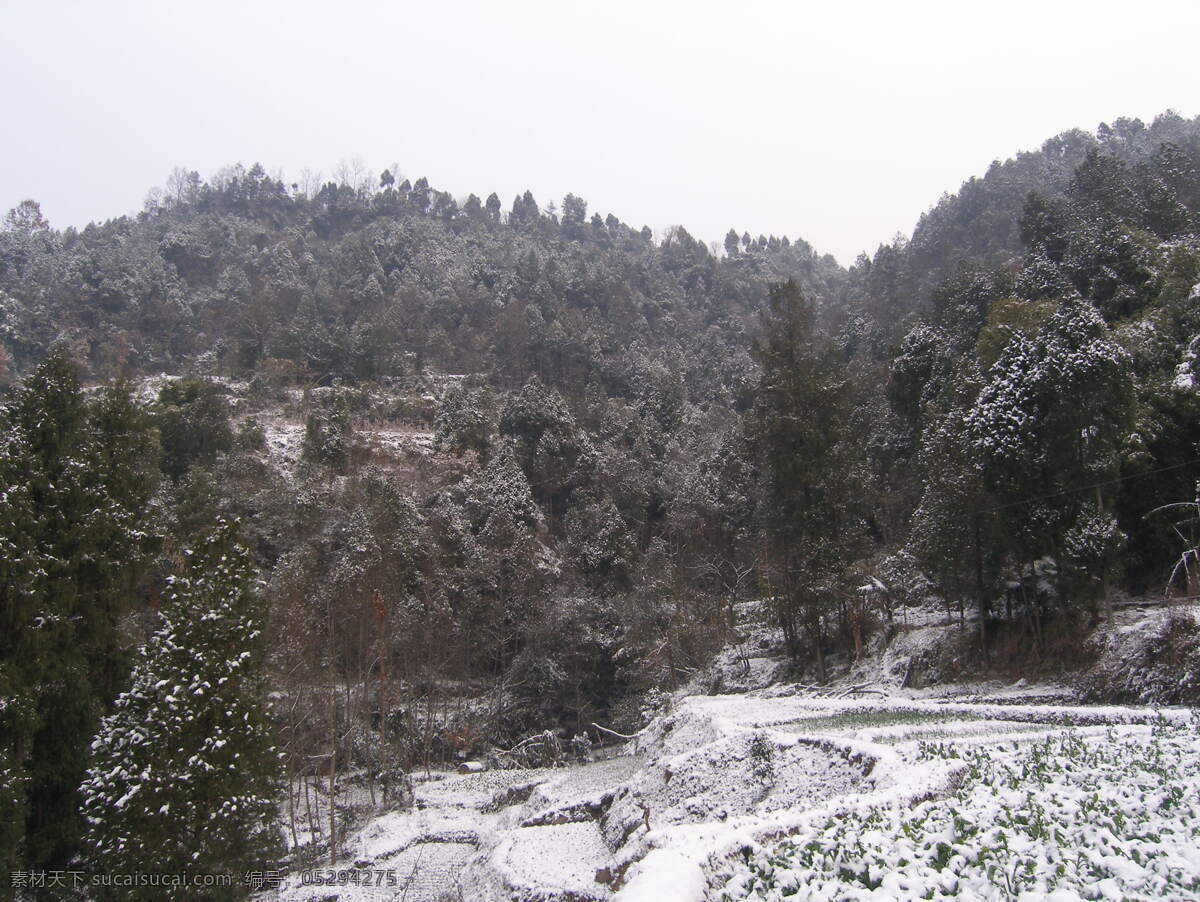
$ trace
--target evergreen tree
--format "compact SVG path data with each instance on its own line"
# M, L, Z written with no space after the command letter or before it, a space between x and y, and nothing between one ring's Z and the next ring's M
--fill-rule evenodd
M913 514L908 545L925 571L935 578L949 602L959 601L962 612L965 597L974 597L978 609L981 649L985 656L987 652L986 622L991 613L990 601L998 593L1003 540L1000 519L988 509L992 501L984 484L983 467L977 456L970 452L965 432L963 409L954 407L925 431L919 462L925 477L923 497Z
M511 396L500 413L499 433L512 439L514 453L528 477L536 498L545 506L552 523L564 512L567 495L589 479L594 463L594 451L586 434L581 431L561 395L553 389L548 388L534 375L518 393Z
M780 624L795 655L802 630L807 632L817 654L818 669L824 679L823 643L824 637L823 615L837 601L841 577L855 557L863 536L862 518L857 508L862 492L856 484L856 461L851 451L845 369L828 342L816 332L814 311L795 283L790 281L772 288L756 351L763 370L754 409L755 438L763 470L766 526Z
M428 181L426 177L421 177L413 184L409 198L409 202L420 212L425 212L429 207L431 200L431 190Z
M196 379L182 379L169 381L159 391L157 424L161 435L163 472L177 482L195 462L211 462L218 452L228 451L232 447L233 438L229 423L229 410L225 399L219 394L215 385Z
M339 468L347 466L354 441L354 432L349 399L339 392L328 405L314 409L306 417L304 434L301 446L301 458L305 463Z
M434 420L434 445L438 448L459 456L469 450L475 451L485 457L490 444L490 424L484 410L484 399L479 392L472 391L461 386L454 386L440 399Z
M0 869L17 870L22 862L29 782L27 759L37 724L38 681L46 631L28 629L35 619L45 588L45 574L33 538L34 509L28 488L21 480L24 475L19 465L29 451L19 435L11 432L0 440L0 542L0 738L0 830Z
M266 612L257 590L249 553L238 541L236 526L221 520L196 548L186 553L182 572L170 580L161 625L138 656L130 689L118 698L113 714L105 718L93 745L92 762L82 787L87 856L100 873L231 873L237 882L248 869L262 870L278 850L277 810L278 761L267 719L263 631ZM193 887L113 888L107 898L206 898ZM245 886L211 890L210 898L237 898L247 894Z
M531 529L542 526L542 515L534 500L529 483L514 454L511 442L505 441L491 458L480 479L470 487L467 503L476 531L485 530L487 522L494 517L503 515L511 518L514 522Z
M96 539L108 552L97 564L96 578L100 580L91 616L83 621L82 641L90 650L93 672L103 704L108 707L122 688L132 663L119 641L118 618L128 607L150 563L150 555L160 546L157 538L143 533L141 526L148 520L150 503L159 477L159 444L148 409L134 399L130 382L120 379L105 386L90 406L89 430L96 452L90 463L96 469L96 479L112 502L111 517L104 534Z
M501 203L496 193L492 192L485 201L485 210L489 219L497 224L500 220L501 208Z
M587 202L569 192L563 199L561 222L565 233L570 237L577 237L582 234L582 227L586 219L587 209Z
M990 377L965 419L966 454L981 462L984 481L993 497L1004 508L999 517L1006 530L1014 560L1020 567L1048 555L1062 565L1067 535L1073 534L1073 545L1110 545L1111 539L1083 542L1080 535L1111 530L1093 525L1097 517L1103 519L1110 504L1099 510L1091 509L1093 499L1080 490L1113 476L1119 470L1119 450L1131 426L1133 385L1130 356L1112 340L1097 310L1086 301L1066 300L1033 336L1016 332L991 370ZM1095 554L1083 554L1080 560L1096 560Z
M154 546L145 524L157 449L144 412L131 399L126 386L110 386L93 405L85 401L74 366L60 347L21 386L0 416L8 437L0 452L0 485L4 486L0 522L4 578L0 593L0 618L4 626L0 647L0 717L6 726L0 764L13 774L1 803L25 824L4 833L24 834L20 849L8 842L0 854L38 868L62 867L72 856L81 829L76 792L86 766L87 746L101 714L110 704L129 670L116 631Z
M628 526L613 501L604 492L588 492L576 500L565 518L568 541L579 570L599 587L608 585L628 589L635 555L635 545Z

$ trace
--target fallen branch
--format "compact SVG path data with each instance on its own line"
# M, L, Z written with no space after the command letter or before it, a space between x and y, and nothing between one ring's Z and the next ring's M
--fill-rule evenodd
M592 726L596 728L600 732L608 734L623 740L633 740L638 738L638 734L629 735L623 734L611 729L602 726L592 721Z
M838 699L859 693L873 693L886 696L887 692L873 686L869 683L863 683L852 686L839 688L834 686L817 686L806 684L795 684L797 688L820 696Z
M880 691L871 686L868 682L852 686L846 687L836 691L836 697L840 698L860 692Z
M546 742L549 739L554 739L553 734L549 729L533 735L521 741L509 750L498 750L498 754L511 754L517 751L527 744L538 741Z

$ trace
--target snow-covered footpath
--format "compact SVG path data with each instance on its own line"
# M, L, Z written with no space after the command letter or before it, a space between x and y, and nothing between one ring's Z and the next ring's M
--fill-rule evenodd
M571 768L439 776L417 784L416 806L368 821L347 839L349 877L343 886L315 885L296 872L276 896L283 900L440 899L694 902L701 899L1123 899L1200 898L1200 724L1190 711L1140 708L968 703L902 697L862 700L783 696L767 691L755 694L686 697L647 727L621 758ZM352 872L388 874L392 885L369 885Z

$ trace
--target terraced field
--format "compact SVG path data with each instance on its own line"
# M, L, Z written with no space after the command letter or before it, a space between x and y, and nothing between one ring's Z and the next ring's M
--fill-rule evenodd
M313 886L292 875L280 899L533 900L540 902L822 899L1200 898L1200 725L1189 711L921 700L902 696L861 700L767 694L689 696L647 727L619 758L570 768L438 776L418 784L414 810L389 813L362 826L347 842L357 869L398 874L393 886Z

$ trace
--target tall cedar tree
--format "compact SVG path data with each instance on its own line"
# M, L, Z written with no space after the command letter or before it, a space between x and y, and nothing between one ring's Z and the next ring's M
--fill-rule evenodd
M798 652L802 632L807 632L816 652L818 669L823 677L824 614L837 603L841 576L860 549L863 531L855 464L847 427L849 401L844 363L829 343L816 333L814 310L794 281L772 287L755 349L762 371L754 408L754 436L763 472L768 568L775 583L778 619L794 655Z
M86 767L88 742L129 672L116 627L141 576L153 544L144 523L156 469L156 443L143 411L130 398L127 385L110 385L95 402L87 403L68 355L60 347L22 384L0 414L0 428L7 433L0 455L0 545L4 580L0 584L0 767L7 771L0 797L6 824L0 831L0 861L13 867L60 868L73 856L81 829L77 790Z
M265 868L279 851L276 800L279 789L279 759L267 720L263 630L266 605L257 591L249 552L238 542L236 526L221 520L186 557L181 573L171 578L162 610L162 625L142 650L135 665L130 689L118 698L113 714L105 718L93 746L92 763L82 788L88 830L85 840L87 854L99 873L230 874L237 885L198 893L195 887L156 887L132 892L127 888L111 888L111 898L239 899L250 891L240 880L246 872Z

